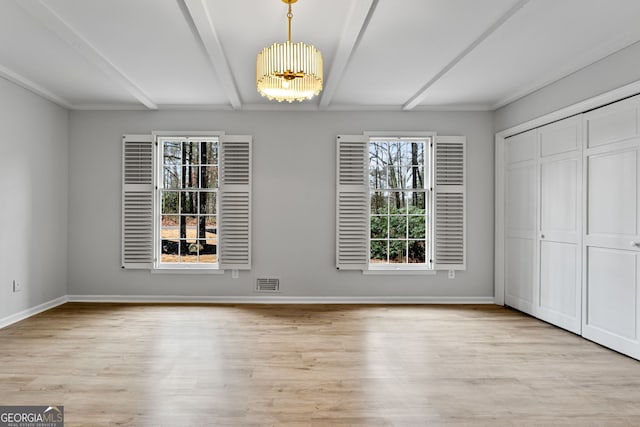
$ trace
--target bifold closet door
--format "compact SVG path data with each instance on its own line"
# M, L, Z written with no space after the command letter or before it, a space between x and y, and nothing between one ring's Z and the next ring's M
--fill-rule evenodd
M581 330L581 239L582 235L581 220L582 171L581 134L581 117L573 117L538 129L539 171L539 205L538 258L539 280L535 289L534 301L536 305L534 315L548 322L579 334Z
M593 111L585 114L585 183L587 190L586 207L587 211L584 241L585 271L583 309L583 336L636 358L640 358L640 214L640 131L640 112L638 96Z
M536 155L536 131L530 131L506 139L505 193L505 304L529 314L534 314L534 285L536 278L536 238L537 209L536 198L537 178Z

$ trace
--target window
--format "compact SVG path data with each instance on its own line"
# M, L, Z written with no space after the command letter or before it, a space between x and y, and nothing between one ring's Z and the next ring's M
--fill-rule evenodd
M225 135L219 132L206 135L192 133L178 136L161 133L155 135L124 135L123 140L122 213L122 268L131 269L183 270L251 269L251 135Z
M162 179L158 188L158 200L161 217L159 223L159 266L191 264L199 264L203 267L217 264L217 217L219 172L218 161L218 138L174 138L162 137L157 139L161 156L161 169Z
M370 135L341 135L337 138L336 247L336 267L341 270L462 270L466 268L465 221L465 136L437 136L430 131L419 134L393 137Z
M369 159L370 221L369 260L370 267L375 266L395 264L412 264L430 267L431 262L430 249L431 223L430 219L431 195L430 189L431 137L426 138L397 138L389 139L372 138L369 143Z

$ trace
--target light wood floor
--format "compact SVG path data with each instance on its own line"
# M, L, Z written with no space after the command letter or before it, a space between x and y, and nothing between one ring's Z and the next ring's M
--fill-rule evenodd
M233 425L395 425L404 426L531 425L566 426L640 425L640 363L559 329L506 308L492 306L193 305L98 304L70 303L0 330L0 404L64 404L66 425L146 425L150 426Z

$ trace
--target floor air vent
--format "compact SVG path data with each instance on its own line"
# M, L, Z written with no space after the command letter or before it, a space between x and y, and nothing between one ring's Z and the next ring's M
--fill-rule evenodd
M273 278L258 278L256 284L256 292L279 292L279 279Z

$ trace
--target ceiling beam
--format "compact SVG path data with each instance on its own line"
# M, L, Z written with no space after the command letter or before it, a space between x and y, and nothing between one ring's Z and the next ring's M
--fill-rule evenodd
M194 35L198 37L205 49L212 67L214 71L219 78L226 95L234 109L240 109L242 105L237 87L228 62L219 39L208 8L203 0L182 0L190 19L189 23L192 27Z
M411 110L421 103L425 98L429 89L439 80L464 58L468 55L478 46L506 22L531 0L520 0L513 6L461 52L434 76L414 95L403 105L402 110Z
M95 66L123 88L130 94L149 109L156 110L157 106L143 90L138 87L131 79L102 53L60 16L41 0L33 1L24 1L16 0L16 3L36 19L73 48L88 61Z
M328 74L325 80L325 86L320 99L319 106L322 109L327 109L343 76L347 66L367 27L378 3L378 0L362 0L352 2L333 60L331 69Z
M0 77L5 79L48 100L68 109L73 109L72 104L63 98L53 93L27 78L1 65L0 66Z

